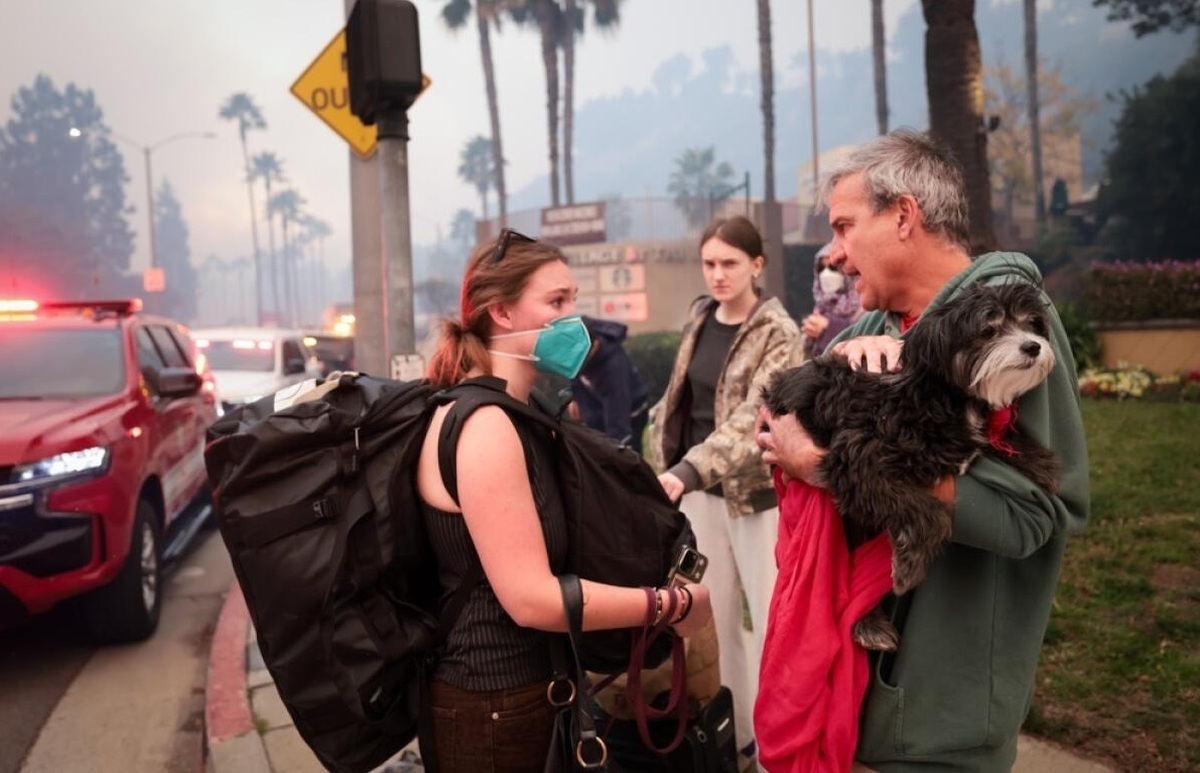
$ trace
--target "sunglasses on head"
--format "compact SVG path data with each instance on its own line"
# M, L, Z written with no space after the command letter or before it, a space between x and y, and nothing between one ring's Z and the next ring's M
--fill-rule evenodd
M509 228L504 228L500 233L496 245L492 254L491 263L494 265L499 263L503 258L508 248L513 241L524 243L534 243L536 240Z

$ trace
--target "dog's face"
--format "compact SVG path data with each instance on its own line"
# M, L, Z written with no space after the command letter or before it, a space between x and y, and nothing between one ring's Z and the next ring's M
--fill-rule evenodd
M1054 367L1055 358L1049 342L1047 312L1039 291L1028 283L1015 282L996 286L972 286L950 301L921 318L907 337L902 354L904 369L919 368L942 378L995 408L1007 406L1042 382Z

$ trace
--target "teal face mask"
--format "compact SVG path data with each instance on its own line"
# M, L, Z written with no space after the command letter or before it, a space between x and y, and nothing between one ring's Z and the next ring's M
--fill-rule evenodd
M533 330L520 331L492 336L493 340L534 333L538 336L531 355L520 355L493 350L488 351L496 355L533 361L536 370L570 379L576 376L586 359L591 347L590 335L580 316L576 314L558 318L547 323L545 327Z

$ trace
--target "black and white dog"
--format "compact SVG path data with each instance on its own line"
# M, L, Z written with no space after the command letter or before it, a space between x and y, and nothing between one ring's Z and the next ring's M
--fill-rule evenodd
M827 450L818 471L821 483L831 492L845 524L849 542L854 547L886 529L893 548L892 586L898 596L919 585L952 530L951 510L932 495L931 489L942 476L963 473L981 453L997 453L1045 490L1056 491L1059 465L1053 454L1030 438L1011 433L1000 442L989 442L989 420L1009 415L1016 400L1042 382L1054 368L1055 358L1048 340L1047 312L1039 290L1026 282L968 287L954 299L922 316L905 337L899 372L880 375L850 368L844 356L827 354L774 376L762 395L772 415L794 414L816 444ZM854 638L869 649L895 649L899 640L895 630L879 609L856 624Z

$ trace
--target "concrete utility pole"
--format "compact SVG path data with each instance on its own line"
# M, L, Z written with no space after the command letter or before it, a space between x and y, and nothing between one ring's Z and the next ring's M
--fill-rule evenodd
M355 353L356 367L361 371L377 375L388 375L390 358L385 345L384 293L387 285L383 280L384 270L380 216L380 168L378 151L369 159L362 159L352 150L348 150L350 173L353 301L356 318L355 327ZM348 18L356 0L344 0L344 11Z
M408 0L357 0L351 5L346 28L346 54L350 111L366 125L376 124L378 148L376 156L379 175L378 200L379 270L374 279L380 284L380 346L368 364L376 373L407 380L423 376L424 364L415 349L411 230L408 183L408 127L407 110L425 86L421 70L417 7ZM361 272L355 267L356 304L360 277L369 280L370 271Z
M384 300L384 345L391 363L397 363L397 357L406 358L415 354L411 232L407 145L408 139L408 121L406 111L398 108L381 114L378 124L381 206L381 243L384 266L384 280L387 290ZM418 373L394 374L398 377L416 378L422 374Z

